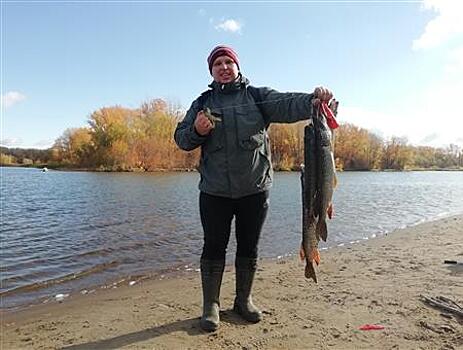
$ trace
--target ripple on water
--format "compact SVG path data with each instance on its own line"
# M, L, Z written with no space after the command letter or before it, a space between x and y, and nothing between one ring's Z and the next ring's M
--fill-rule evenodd
M122 173L52 172L42 173L36 169L4 168L1 189L5 199L3 207L4 222L0 234L2 241L1 272L7 283L3 283L2 293L7 293L3 299L5 307L12 307L54 294L68 293L126 276L159 271L172 271L184 265L193 272L197 266L202 247L202 233L198 210L197 173L132 174ZM323 250L333 246L351 244L425 221L463 212L463 172L381 173L346 173L339 173L339 185L334 195L335 217L330 221L328 242L320 244ZM290 255L298 251L300 245L301 227L300 179L298 173L277 173L271 194L269 214L262 233L259 251L261 257L273 257ZM227 257L231 263L236 247L236 242L232 233Z

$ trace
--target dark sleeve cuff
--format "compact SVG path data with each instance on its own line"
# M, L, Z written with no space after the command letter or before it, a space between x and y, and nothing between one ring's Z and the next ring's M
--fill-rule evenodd
M204 141L207 137L207 135L205 136L200 135L196 130L193 123L193 125L191 125L190 132L191 141L194 143L200 143Z

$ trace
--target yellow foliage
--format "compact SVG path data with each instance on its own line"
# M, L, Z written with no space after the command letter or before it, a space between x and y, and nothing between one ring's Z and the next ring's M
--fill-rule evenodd
M192 152L181 151L174 142L173 137L177 124L182 118L177 107L159 98L144 102L139 108L131 109L118 106L100 108L91 114L88 122L89 127L66 130L56 142L51 153L51 159L61 163L105 169L122 169L126 170L139 169L151 170L162 169L194 169L198 163L200 150L196 149ZM454 145L445 150L409 146L406 139L394 138L386 142L375 134L351 124L342 124L335 132L335 140L334 151L336 159L336 167L341 170L402 169L414 166L430 167L437 164L441 166L463 166L463 153L460 147ZM304 134L303 130L308 121L303 121L298 123L288 124L272 124L269 129L270 144L273 164L276 170L295 170L303 161Z

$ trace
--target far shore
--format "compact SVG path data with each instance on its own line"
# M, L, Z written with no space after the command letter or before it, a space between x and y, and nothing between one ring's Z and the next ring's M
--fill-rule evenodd
M454 350L463 348L463 318L424 303L422 297L446 297L463 307L463 214L409 227L376 238L321 251L321 264L318 270L319 283L315 284L303 276L304 264L295 256L272 260L261 259L253 292L253 301L263 309L264 317L262 322L255 324L246 323L232 311L234 292L234 270L232 262L228 261L221 292L221 325L216 333L204 333L198 326L201 309L200 275L196 272L162 279L147 279L125 284L115 288L100 289L93 293L72 295L61 302L54 301L15 312L1 314L1 349L227 349L387 349L431 349ZM361 330L364 325L379 326L379 330Z
M196 168L163 168L149 169L149 170L141 168L123 169L114 170L107 168L83 168L63 167L44 164L0 164L0 167L10 167L33 168L41 169L46 168L50 170L63 171L93 172L109 172L114 173L118 172L127 173L155 173L178 172L197 172ZM454 167L452 168L420 168L392 169L337 169L337 172L410 172L414 171L418 172L425 171L463 171L463 167ZM299 172L301 169L282 169L274 168L274 172L280 172L284 173L289 172Z

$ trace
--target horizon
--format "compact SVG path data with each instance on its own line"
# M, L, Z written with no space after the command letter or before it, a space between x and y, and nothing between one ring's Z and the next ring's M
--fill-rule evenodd
M144 101L160 98L179 104L186 110L211 81L205 58L216 44L230 44L238 52L242 73L256 86L270 86L278 90L312 92L314 87L321 85L329 87L340 102L339 121L354 124L383 138L404 137L414 146L444 147L453 144L463 147L463 121L456 106L463 84L463 3L453 0L426 0L422 1L312 1L284 3L241 2L237 5L226 2L215 3L200 1L166 3L154 1L134 2L18 2L2 1L1 6L1 145L10 148L48 149L66 129L86 126L89 115L100 108L118 105L135 109Z

